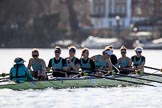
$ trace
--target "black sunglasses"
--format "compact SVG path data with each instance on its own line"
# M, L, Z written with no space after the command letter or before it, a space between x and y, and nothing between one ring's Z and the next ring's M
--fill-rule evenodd
M32 57L38 57L38 55L32 55Z
M142 51L137 51L137 53L142 53Z
M55 51L55 53L60 53L60 51Z
M127 52L122 52L120 53L125 54Z

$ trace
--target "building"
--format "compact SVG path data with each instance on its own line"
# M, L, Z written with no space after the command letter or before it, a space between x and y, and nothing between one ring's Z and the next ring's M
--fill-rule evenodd
M123 28L128 27L130 25L131 21L131 0L91 0L91 23L93 24L94 28L111 28L117 26L119 22L119 25Z
M117 20L121 20L119 22L121 27L129 27L131 23L138 22L139 20L139 22L143 21L143 23L149 23L148 19L149 20L154 19L158 19L162 18L162 0L90 0L91 4L91 23L93 24L94 28L110 28L114 26L117 26ZM118 16L120 17L117 17ZM118 18L120 19L117 19Z

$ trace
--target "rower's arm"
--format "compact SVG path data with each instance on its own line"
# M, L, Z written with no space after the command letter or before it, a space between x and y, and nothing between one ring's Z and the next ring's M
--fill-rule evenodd
M97 56L98 55L95 55L90 58L94 61L95 61Z
M111 71L112 71L112 64L110 60L110 57L109 59L108 57L107 62L108 65L106 70Z
M121 59L120 57L117 61L116 67L119 68L120 66L120 59Z
M132 65L132 59L129 58L128 62L129 60L129 64L128 64L130 68Z
M27 68L25 68L25 71L27 78L31 81L35 80L34 79L30 73Z
M32 60L30 59L27 67L31 72L32 70L31 71L31 66L32 62L31 64Z
M48 64L48 68L51 68L52 66L52 59L50 59Z
M137 66L137 70L138 69L144 70L145 61L143 61L141 65Z
M41 59L42 71L45 72L46 72L46 64L44 60L42 59Z

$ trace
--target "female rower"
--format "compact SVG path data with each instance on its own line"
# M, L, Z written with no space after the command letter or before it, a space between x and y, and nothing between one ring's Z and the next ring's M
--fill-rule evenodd
M87 75L90 74L94 74L95 72L94 68L95 70L95 65L94 61L90 58L89 57L89 49L87 48L83 48L82 51L80 61L80 66L82 70L83 73L87 73Z
M32 51L32 58L30 58L28 65L28 69L29 69L32 75L35 79L42 80L46 80L47 79L46 70L46 65L44 60L39 58L39 51L38 50L34 48Z
M16 58L15 58L14 62L16 63L10 70L10 80L17 82L15 83L20 83L24 82L28 80L33 81L31 80L35 80L32 76L28 69L25 67L24 62L25 62L22 58L18 57Z
M145 59L145 57L141 55L143 48L141 47L136 47L135 49L136 55L132 56L131 59L133 63L134 69L140 71L144 71Z
M98 54L100 55L96 55L92 57L91 57L94 61L96 68L96 74L100 76L101 76L105 75L102 73L106 73L107 75L107 71L110 72L112 71L112 66L111 62L110 57L112 53L109 49L109 52L108 50L104 50L102 53L102 55Z
M69 57L65 58L66 62L66 70L69 71L69 72L68 74L67 72L68 76L72 77L74 74L75 73L70 73L71 70L72 71L79 72L79 64L80 66L79 62L80 63L78 58L76 56L75 58L76 51L76 47L75 46L71 46L67 49L69 49Z
M111 61L111 62L115 67L117 64L117 57L113 52L113 48L112 45L108 45L110 46L106 46L105 49L105 50L109 50L112 51L112 53L110 57Z
M50 59L49 61L48 68L52 69L53 73L51 74L55 77L66 77L67 75L65 71L64 72L64 67L66 63L65 58L64 60L61 56L60 58L61 51L61 48L58 46L56 46L54 51L55 55L55 57Z
M129 74L130 72L131 67L130 69L132 62L130 58L126 56L127 50L128 49L124 46L121 46L120 50L122 58L121 56L118 60L118 65L117 63L119 70L120 68L120 73L123 74Z

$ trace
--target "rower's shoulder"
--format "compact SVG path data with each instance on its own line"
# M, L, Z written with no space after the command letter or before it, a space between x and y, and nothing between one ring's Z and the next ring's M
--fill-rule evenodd
M132 59L137 56L135 55L134 55L130 58Z
M91 59L96 60L96 59L101 57L103 55L100 54L99 54L92 56Z

